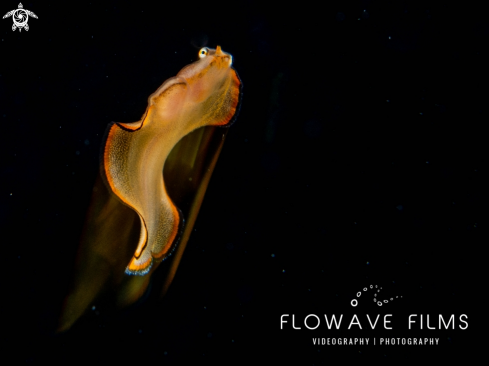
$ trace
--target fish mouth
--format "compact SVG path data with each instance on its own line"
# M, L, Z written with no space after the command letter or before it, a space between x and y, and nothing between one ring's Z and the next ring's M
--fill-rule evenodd
M215 52L215 56L221 57L228 60L228 66L231 66L232 64L233 59L232 55L226 52L222 51L221 47L219 44L216 48Z

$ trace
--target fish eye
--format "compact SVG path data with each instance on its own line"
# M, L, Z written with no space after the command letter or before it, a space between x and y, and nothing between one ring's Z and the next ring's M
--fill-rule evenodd
M204 48L201 48L198 54L199 54L199 57L202 58L206 57L208 54L208 50L205 46Z

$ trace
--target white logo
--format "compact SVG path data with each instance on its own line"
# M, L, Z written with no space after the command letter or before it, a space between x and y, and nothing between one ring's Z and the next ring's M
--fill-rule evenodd
M23 27L26 31L28 31L29 27L27 23L28 21L29 16L33 17L37 19L39 17L32 12L23 8L23 4L19 3L18 8L9 12L3 16L3 19L12 16L14 25L13 23L12 30L15 31L18 27L19 33Z
M382 300L379 299L381 298L376 296L379 294L381 289L382 291L382 287L379 288L378 285L375 285L375 289L373 285L370 285L370 289L371 289L375 292L373 296L373 300L378 306L382 306L384 302L386 305L389 301L388 299ZM354 298L351 302L351 306L356 307L358 304L358 300ZM355 296L360 297L362 293L360 290ZM362 289L365 292L369 289L366 287ZM391 296L390 301L392 301L395 299ZM394 297L399 298L399 296ZM403 297L401 296L400 296L401 299Z

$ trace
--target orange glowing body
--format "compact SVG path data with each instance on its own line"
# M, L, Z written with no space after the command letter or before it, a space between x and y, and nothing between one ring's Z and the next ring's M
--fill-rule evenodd
M205 126L227 124L236 112L239 98L240 82L235 71L231 66L231 57L218 46L216 50L203 49L200 60L184 68L174 77L169 79L154 93L149 97L147 111L141 121L129 124L115 123L110 128L104 152L104 170L111 189L121 200L138 214L141 226L140 236L137 248L125 271L129 274L144 274L149 271L154 259L160 260L167 257L176 239L181 219L177 209L166 192L162 174L164 165L168 155L181 138L197 128Z
M153 273L157 263L166 258L176 249L163 277L161 294L165 293L172 280L194 223L226 133L218 133L214 126L229 126L238 111L242 85L237 73L232 67L232 56L224 52L217 46L216 50L204 48L199 51L199 60L183 68L176 76L169 79L148 98L148 106L141 120L133 123L114 123L109 126L103 149L101 176L95 184L79 252L74 284L65 301L60 320L59 330L66 330L73 324L108 285L112 287L116 304L120 307L133 303L142 296L149 283L149 275Z

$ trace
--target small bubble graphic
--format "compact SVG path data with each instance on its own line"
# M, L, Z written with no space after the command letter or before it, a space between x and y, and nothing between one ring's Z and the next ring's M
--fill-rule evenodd
M374 290L373 299L373 301L377 303L378 306L389 303L389 300L387 299L382 300L377 297L377 296L383 288L384 287L378 287L380 286L376 285L375 286L376 291ZM352 301L351 299L351 304L354 308L355 307L359 304L357 299L353 299ZM360 297L362 292L358 291L355 295L359 298ZM368 287L364 287L363 290L364 292L368 291ZM374 289L374 288L374 285L369 285L370 289ZM390 297L390 301L393 301L394 297ZM397 299L400 296L396 296Z

